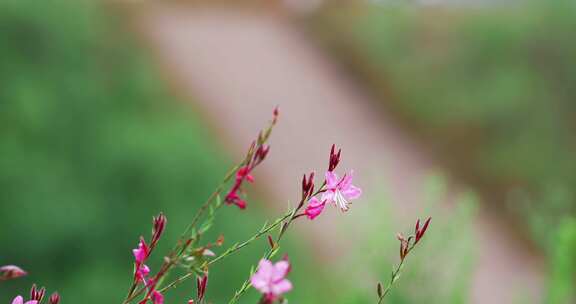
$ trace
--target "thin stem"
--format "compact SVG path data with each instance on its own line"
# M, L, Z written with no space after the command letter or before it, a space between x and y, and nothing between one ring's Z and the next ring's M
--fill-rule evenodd
M209 207L223 190L226 183L233 177L235 172L243 165L245 161L240 162L242 163L236 165L227 171L226 175L219 184L216 189L201 206L195 214L191 221L179 238L176 244L169 254L170 258L170 263L165 271L168 272L175 262L185 251L189 240L193 238L193 237L188 236L193 227L198 223L203 214L207 211ZM123 302L123 304L129 303L145 291L145 287L140 288L136 292L137 282L135 279L128 294ZM174 259L174 255L178 250L179 252Z
M276 228L285 220L293 215L293 211L291 211L280 218L279 218L271 224L262 229L257 233L248 239L240 243L235 244L220 255L214 259L208 262L203 266L210 266L223 259L235 253L241 249L247 246L259 238L263 235ZM190 272L178 278L163 288L158 291L163 292L167 290L175 287L184 281L191 277L196 273Z
M408 249L406 257L403 259L401 259L401 261L397 267L395 269L392 274L392 276L390 280L379 299L377 303L380 304L382 303L385 297L391 290L394 284L398 279L401 270L408 255L412 250L415 246L415 244L412 244L410 248Z

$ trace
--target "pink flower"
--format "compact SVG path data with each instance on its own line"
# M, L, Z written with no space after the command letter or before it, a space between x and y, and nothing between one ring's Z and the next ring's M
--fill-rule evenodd
M151 297L152 300L154 304L162 304L164 303L164 299L163 295L159 292L155 290L155 291L152 292Z
M251 282L252 286L263 294L269 302L274 300L281 295L291 290L292 286L291 282L285 278L290 270L290 265L288 261L284 260L278 262L274 264L270 261L263 258L259 263L258 270L251 278Z
M0 268L0 280L7 280L16 278L21 277L27 275L27 272L20 268L20 267L13 265L6 265L1 267Z
M137 249L133 249L133 253L135 258L136 263L140 264L144 262L146 259L148 255L148 247L143 239L140 240L140 241Z
M136 274L136 279L140 281L144 280L148 275L150 272L150 270L148 266L143 264L137 269Z
M24 301L22 296L17 296L17 297L13 299L12 304L36 304L39 302L35 300L33 300L25 302Z
M349 201L360 197L362 193L361 189L353 185L352 186L353 170L349 174L345 174L341 179L334 172L328 171L326 174L326 184L327 190L323 194L321 198L322 203L323 201L330 202L335 204L343 211L348 211L350 202Z
M314 219L321 214L325 206L326 201L322 201L322 202L317 198L316 197L312 197L309 201L307 208L306 206L305 212L304 212L309 219L312 220Z

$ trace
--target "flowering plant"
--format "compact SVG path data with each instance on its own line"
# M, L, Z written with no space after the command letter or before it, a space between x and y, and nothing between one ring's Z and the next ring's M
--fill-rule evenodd
M133 250L134 266L131 282L122 304L164 304L164 294L187 280L195 278L197 287L196 295L188 300L187 304L197 304L206 303L206 292L211 267L261 238L266 236L269 246L257 266L234 294L228 303L236 303L251 286L262 294L259 304L285 303L285 294L293 290L293 285L287 277L292 267L287 255L275 262L271 261L280 251L282 239L292 224L301 219L313 220L322 214L327 205L332 205L344 212L349 210L353 200L359 199L363 191L353 184L353 170L346 172L341 177L335 172L341 161L341 150L332 145L327 168L320 186L316 186L314 171L303 175L299 203L275 220L265 225L252 236L241 242L235 243L217 255L211 249L215 246L223 246L224 240L223 235L212 242L202 243L203 236L210 228L219 209L227 205L234 205L243 210L249 205L243 195L246 182L251 183L255 181L252 173L266 158L270 150L268 140L278 120L279 111L275 109L269 125L259 133L257 137L251 144L243 160L229 171L216 189L200 207L171 250L165 255L160 267L155 272L147 265L160 240L167 224L167 218L161 213L153 218L152 234L148 240L142 236L138 240L137 247ZM423 223L417 221L414 235L407 237L399 234L400 248L400 264L394 269L390 282L385 286L380 281L377 285L377 302L381 303L398 279L407 256L421 240L429 226L431 219L429 218ZM22 296L15 297L11 304L41 304L44 298L45 288L38 289L33 285L29 301L25 302ZM0 280L12 279L25 275L25 271L15 265L0 267ZM59 304L61 298L57 292L48 298L49 304Z

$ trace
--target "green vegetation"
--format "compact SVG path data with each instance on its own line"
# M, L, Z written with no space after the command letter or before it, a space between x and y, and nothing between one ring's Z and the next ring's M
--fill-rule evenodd
M149 234L152 216L164 210L169 220L163 251L173 242L231 164L189 106L181 103L167 92L148 57L132 36L124 31L119 19L104 13L98 1L9 1L0 3L0 167L0 245L0 264L18 264L30 272L29 277L0 284L0 303L8 303L16 293L26 294L33 281L61 291L65 303L118 303L127 292L132 270L131 249L136 246L139 234ZM262 249L254 246L221 267L213 270L215 275L226 273L211 281L212 291L218 286L225 286L224 292L209 295L220 303L229 297L235 287L247 276L250 265L256 262ZM223 232L228 240L241 240L260 227L264 220L254 205L239 218L237 208L224 208L213 237ZM191 294L196 289L184 287L180 294Z
M151 216L163 210L168 218L167 232L157 252L163 252L172 244L198 207L210 193L231 163L189 105L184 105L167 91L149 57L124 28L120 19L104 11L98 1L50 0L46 1L9 0L0 2L0 159L0 264L17 264L30 272L30 276L0 284L0 303L8 303L16 293L25 294L34 281L62 294L64 303L119 303L127 291L132 271L132 248L136 247L139 233L149 233ZM301 239L288 237L283 251L289 252L295 270L289 275L295 286L289 301L296 303L321 303L329 299L343 303L372 303L375 298L374 282L386 277L391 263L397 261L397 247L391 215L384 202L378 202L381 209L358 208L357 213L343 221L350 227L358 226L358 218L369 219L372 226L363 225L366 248L346 252L351 264L331 265ZM460 241L468 231L460 224L470 218L460 212L453 219L441 221L446 225L434 224L428 235L442 245L430 252L425 241L421 252L417 251L398 290L393 290L389 303L405 303L429 298L425 294L436 293L430 303L461 303L466 291L466 267L455 268L454 275L446 279L446 290L439 293L432 285L416 293L412 286L430 280L438 270L427 266L428 256L442 256L461 266L469 265L470 244ZM247 276L251 266L258 261L267 243L263 240L211 269L207 297L217 303L224 303ZM213 241L222 232L225 236L225 246L246 239L265 222L257 204L252 204L241 214L236 207L222 208L208 241ZM167 295L166 303L178 303L196 291L191 281L180 289ZM379 276L367 277L365 272L358 273L361 277L351 283L351 265L360 265L370 271L375 264ZM253 303L258 295L251 291L242 302ZM441 241L452 243L454 256L442 253L449 246ZM302 223L303 229L308 229L313 223ZM373 253L366 258L361 252Z
M571 1L548 1L524 6L501 6L469 9L461 8L423 8L415 6L387 5L359 6L328 10L311 21L311 28L326 46L347 63L349 69L381 97L382 105L393 112L419 136L427 142L438 158L487 196L496 207L518 215L522 224L529 223L535 239L545 248L549 246L560 217L576 213L576 153L574 140L576 104L576 40L572 39L574 28L575 9Z

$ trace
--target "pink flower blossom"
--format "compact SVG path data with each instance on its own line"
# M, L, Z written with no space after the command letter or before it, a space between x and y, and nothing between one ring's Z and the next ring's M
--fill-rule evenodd
M317 198L316 197L312 197L309 201L307 208L306 206L305 212L304 212L309 219L312 220L314 219L321 214L325 206L326 201L322 201L322 202Z
M141 265L140 265L136 272L136 278L138 281L142 281L147 277L150 272L150 270L148 266L144 264L143 264Z
M164 298L162 294L158 291L154 290L151 295L151 298L154 304L163 304L164 302Z
M329 171L326 174L326 184L327 190L323 194L320 201L324 202L324 201L333 203L339 207L343 211L348 211L349 209L350 200L356 199L360 197L362 193L361 189L353 185L352 186L353 171L350 171L350 173L346 174L340 179L336 173Z
M148 247L143 239L140 240L140 241L137 249L133 249L133 253L135 258L136 263L140 264L144 262L146 259L148 255Z
M278 262L274 264L270 261L263 258L259 263L258 270L251 278L251 282L252 286L263 294L269 302L273 301L278 297L292 289L292 285L290 281L285 278L290 270L290 265L288 261L284 260Z
M27 272L20 268L20 267L13 265L6 265L0 267L0 280L7 280L16 278L21 277L27 275Z
M17 296L17 297L13 299L12 304L37 304L38 302L39 301L33 300L25 302L22 296Z

